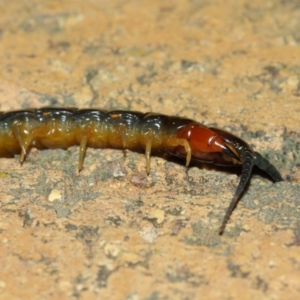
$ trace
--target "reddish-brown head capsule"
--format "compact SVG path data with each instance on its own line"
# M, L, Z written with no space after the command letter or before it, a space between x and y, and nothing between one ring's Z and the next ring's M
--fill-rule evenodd
M186 139L189 143L193 154L197 157L197 153L210 152L222 152L225 146L224 141L213 131L209 129L198 124L192 124L185 126L176 133L178 138Z
M212 130L199 124L195 123L191 123L181 128L177 131L176 137L179 139L186 140L190 146L192 159L198 160L203 162L214 163L220 165L227 165L228 163L232 164L233 160L238 162L239 158L237 153L233 152L231 148L227 144L220 136L219 134ZM183 157L187 154L185 148L181 146L177 146L175 150L175 155Z

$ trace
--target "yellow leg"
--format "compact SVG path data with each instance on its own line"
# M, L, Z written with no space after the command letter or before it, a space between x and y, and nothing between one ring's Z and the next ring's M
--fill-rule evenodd
M25 136L26 137L23 133L22 135L22 129L24 129L22 125L18 123L13 126L13 133L16 138L18 141L21 148L20 159L20 161L21 165L24 160L26 155L26 151L28 147L28 143L27 146L24 140ZM23 131L24 133L24 130Z
M51 127L49 126L39 126L34 128L29 132L25 125L21 124L22 123L18 123L13 126L13 133L15 137L18 141L20 145L21 148L20 161L22 164L25 159L27 152L27 151L31 144L34 139L39 138L46 137L51 131Z
M88 136L87 135L83 135L81 138L79 150L79 155L78 168L78 172L80 172L83 166L84 159L86 151L87 144L88 138Z
M174 138L173 140L169 141L168 146L174 147L178 146L182 146L184 147L187 154L186 155L186 167L188 167L190 163L192 154L192 151L190 146L187 140L186 139L178 138Z
M145 154L146 158L146 169L148 176L150 172L150 158L151 152L152 138L149 137L146 142Z

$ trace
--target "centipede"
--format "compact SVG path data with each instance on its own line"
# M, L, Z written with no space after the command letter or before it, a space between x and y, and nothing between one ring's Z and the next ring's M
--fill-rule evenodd
M213 127L208 127L194 120L187 118L154 113L145 113L134 111L116 110L110 111L95 109L61 108L54 107L45 107L38 109L30 109L0 112L0 157L13 157L19 154L21 165L32 147L39 150L60 148L65 150L72 146L79 146L78 172L82 169L87 147L98 148L124 149L145 153L146 161L146 173L150 173L150 157L152 153L163 153L183 159L187 168L194 161L221 166L241 166L241 174L238 185L218 231L220 235L223 233L232 213L243 193L251 177L254 165L267 174L274 183L282 181L282 177L278 170L265 158L242 139L224 130Z

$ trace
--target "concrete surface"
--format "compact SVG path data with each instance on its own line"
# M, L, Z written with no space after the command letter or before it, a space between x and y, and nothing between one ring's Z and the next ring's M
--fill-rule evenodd
M0 176L1 217L0 222L0 299L126 299L130 300L189 299L300 299L300 121L300 1L245 1L116 0L32 1L1 0L0 7L0 111L46 106L68 106L149 111L185 116L228 130L242 137L278 167L286 181L275 185L260 173L254 172L250 185L234 212L223 236L218 236L217 230L237 185L240 172L206 167L191 167L187 177L183 164L152 156L150 176L145 175L145 156L128 151L125 158L122 151L88 149L83 170L79 176L76 172L78 149L31 151L22 167L17 159L1 159Z

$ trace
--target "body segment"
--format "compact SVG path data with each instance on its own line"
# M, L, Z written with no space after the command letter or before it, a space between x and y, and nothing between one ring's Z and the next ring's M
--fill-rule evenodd
M72 146L79 146L79 155L78 170L82 169L85 153L87 147L102 148L129 149L133 151L144 151L146 158L146 167L148 174L150 170L150 157L152 152L166 152L171 155L183 158L186 162L187 167L192 160L223 166L232 166L241 165L242 173L239 184L221 225L219 232L221 234L237 202L241 196L251 176L253 165L257 166L266 172L274 182L282 181L281 175L273 165L256 152L245 142L239 138L227 132L217 128L210 128L190 119L159 114L116 110L108 111L93 109L59 108L46 107L39 109L32 109L9 112L0 112L0 157L10 157L20 153L20 159L22 163L30 148L45 149L61 148L66 149Z

